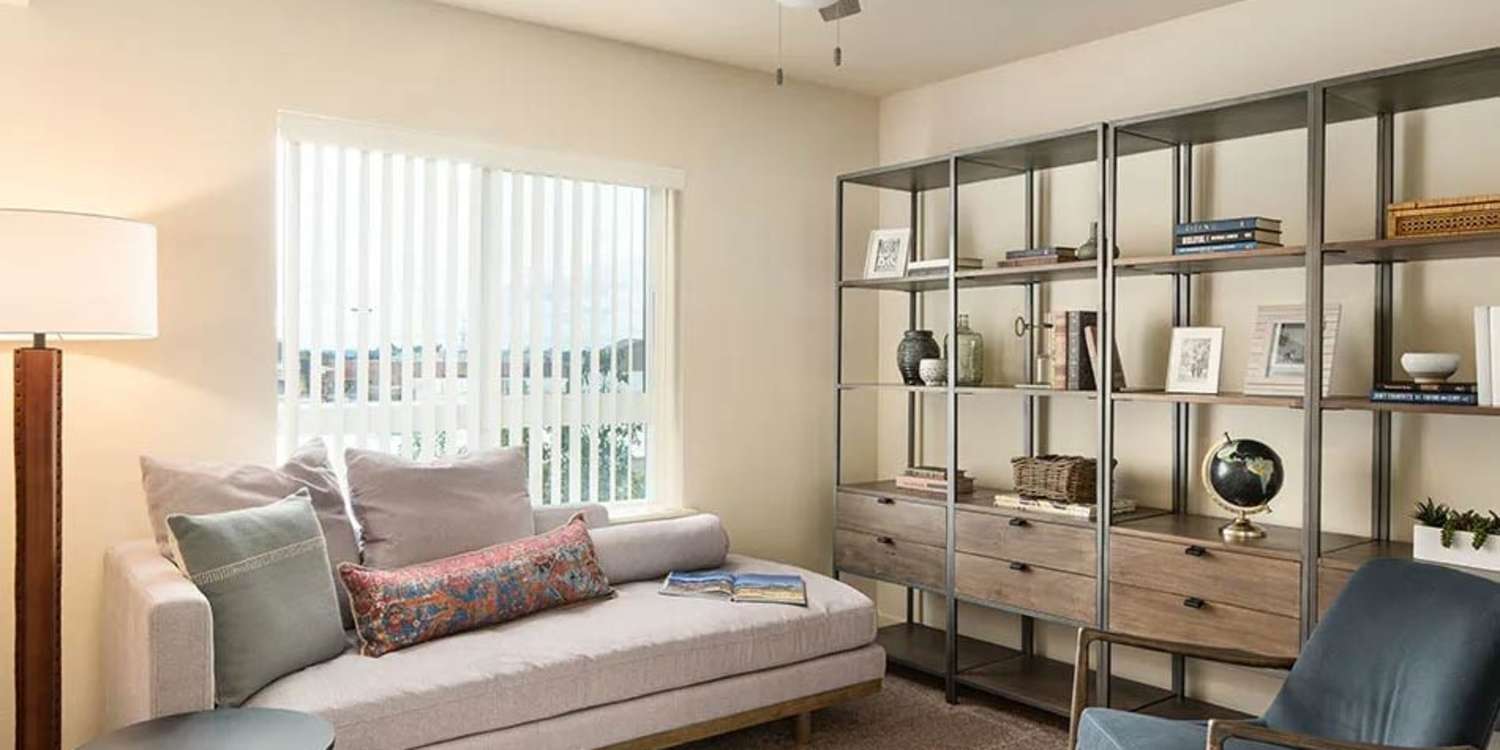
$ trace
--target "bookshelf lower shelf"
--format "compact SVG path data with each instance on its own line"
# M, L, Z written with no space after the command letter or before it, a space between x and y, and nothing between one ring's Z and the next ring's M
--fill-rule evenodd
M1018 655L1016 657L960 672L957 679L961 685L1061 716L1070 715L1074 669L1071 664L1033 655ZM1111 707L1124 710L1137 710L1172 697L1170 691L1115 676L1111 681ZM1090 684L1090 705L1095 705L1094 682L1091 673Z
M918 672L941 677L945 675L945 631L921 624L904 622L878 628L876 642L884 648L889 662ZM959 672L980 667L988 663L1020 656L1020 651L960 635L958 639Z

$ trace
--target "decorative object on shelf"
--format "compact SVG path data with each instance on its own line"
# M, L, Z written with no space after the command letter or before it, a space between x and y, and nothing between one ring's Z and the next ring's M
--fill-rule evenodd
M997 267L1010 267L1053 264L1074 261L1079 259L1074 248L1057 246L1046 246L1035 248L1007 251L1004 259L996 263Z
M1053 323L1045 322L1034 324L1029 323L1024 316L1017 316L1014 321L1014 333L1019 338L1024 338L1029 334L1036 335L1035 343L1033 379L1031 383L1018 384L1018 387L1051 387L1052 360L1049 354L1049 341L1045 334L1047 330L1053 327Z
M1386 235L1391 238L1456 236L1481 233L1500 232L1500 195L1473 196L1420 200L1389 204L1386 209Z
M946 492L948 488L948 473L945 468L932 466L909 466L893 480L896 486L905 489L932 492ZM961 469L954 471L956 494L973 494L975 485L974 480Z
M911 244L911 230L907 228L874 230L870 233L864 277L868 279L881 279L900 278L906 276Z
M1081 456L1059 455L1014 457L1011 462L1016 495L1073 503L1092 503L1095 499L1097 463L1095 459Z
M1173 329L1169 354L1166 391L1176 393L1218 394L1222 356L1223 327L1178 327Z
M1306 363L1307 324L1304 307L1300 305L1272 305L1259 307L1251 341L1244 392L1251 395L1297 396L1303 394ZM1325 397L1330 393L1341 312L1339 304L1325 305L1323 323L1322 392Z
M1227 432L1223 441L1206 452L1202 467L1203 483L1211 498L1224 508L1236 514L1236 518L1221 528L1220 533L1226 541L1235 542L1264 538L1265 531L1248 520L1249 515L1265 511L1282 486L1285 474L1281 458L1273 449L1261 442L1249 439L1232 439Z
M1014 493L997 493L994 500L994 506L1006 510L1016 510L1091 520L1097 519L1097 502L1065 502L1027 496ZM1111 513L1112 518L1137 510L1138 506L1135 500L1117 497L1112 504Z
M1096 385L1103 376L1100 370L1097 337L1097 329L1094 325L1084 328L1084 336L1088 361L1090 365L1093 378ZM1111 389L1116 392L1123 391L1127 387L1123 367L1119 353L1118 346L1115 345L1112 357L1112 369L1113 373Z
M1477 385L1473 383L1431 383L1394 381L1387 383L1379 383L1371 390L1371 401L1384 402L1470 406L1478 405Z
M949 264L949 258L933 258L931 259L913 260L908 263L906 276L938 276L946 274ZM955 262L956 269L961 271L979 269L983 267L983 261L977 258L969 257L960 257Z
M1095 260L1098 256L1098 221L1092 222L1088 239L1076 249L1076 260ZM1117 259L1121 253L1117 244L1113 250L1113 256Z
M948 366L946 358L938 357L922 359L919 364L919 374L922 384L932 387L936 387L946 385Z
M1416 523L1413 530L1413 556L1420 560L1500 571L1500 516L1493 510L1486 514L1473 510L1459 512L1429 498L1417 506L1413 516Z
M1439 353L1407 352L1400 357L1401 367L1419 384L1446 382L1458 369L1461 355L1454 353Z
M1495 406L1497 401L1494 394L1495 375L1500 371L1500 358L1494 355L1500 354L1500 341L1495 336L1500 333L1500 308L1485 306L1477 306L1474 310L1475 363L1477 387L1476 402L1479 406Z
M941 349L930 330L913 329L906 331L898 347L897 358L897 366L905 385L923 385L923 379L920 374L920 363L924 359L941 357Z
M956 386L971 386L980 385L984 378L984 346L982 336L970 328L968 314L960 314L954 336L945 336L944 345L944 357L956 357Z
M1173 254L1191 254L1242 251L1281 247L1281 223L1279 219L1252 216L1201 222L1185 222L1175 225Z

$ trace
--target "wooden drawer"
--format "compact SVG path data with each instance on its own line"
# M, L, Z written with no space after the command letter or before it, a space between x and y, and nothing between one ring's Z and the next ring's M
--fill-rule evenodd
M1037 567L1020 562L1010 562L972 554L958 553L956 557L956 590L963 596L1090 623L1094 622L1095 604L1095 578Z
M1197 600L1198 607L1189 606L1185 597L1111 582L1109 625L1111 629L1147 636L1275 655L1294 656L1299 652L1299 619L1242 608L1214 600Z
M1322 617L1345 586L1352 575L1354 571L1325 565L1319 567L1318 584L1319 616Z
M1189 539L1178 543L1145 539L1118 533L1111 535L1111 581L1186 597L1190 596L1295 618L1300 613L1300 564L1293 561L1194 545Z
M943 548L900 540L886 535L876 535L845 529L838 529L835 534L835 564L841 570L882 580L938 590L945 589L945 557Z
M1091 576L1095 574L1097 556L1094 528L1037 521L1026 517L959 510L956 516L957 551L966 552Z
M863 531L876 535L939 547L946 547L946 518L944 506L891 498L849 493L837 493L837 527Z

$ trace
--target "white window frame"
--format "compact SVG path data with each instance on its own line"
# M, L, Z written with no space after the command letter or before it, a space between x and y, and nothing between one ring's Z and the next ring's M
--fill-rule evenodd
M613 517L670 512L682 506L678 334L678 199L686 181L682 170L628 162L494 145L386 126L283 111L278 117L278 300L300 283L300 259L294 269L287 259L298 257L299 230L287 220L298 197L284 182L293 143L326 144L370 154L392 154L465 163L482 170L646 188L645 287L646 388L623 405L645 421L647 453L646 500L607 501ZM498 325L476 327L474 321L495 320L508 300L499 300L484 278L469 279L469 318L479 341L468 344L478 369L468 372L469 403L448 407L447 420L478 429L479 448L499 446L501 427L538 423L544 413L558 416L563 424L581 425L587 411L597 420L600 406L588 393L559 394L534 387L531 395L500 395ZM278 393L277 454L285 456L310 435L298 425L359 425L369 435L372 424L389 435L393 420L388 401L304 399ZM280 304L280 331L294 332L300 325L298 302ZM481 276L498 273L487 259L491 243L474 241L469 263L481 262ZM541 504L540 458L530 461L533 501ZM287 351L303 349L296 333L286 334ZM369 369L361 350L358 373L362 379ZM329 447L341 455L342 438ZM347 300L357 306L366 306L368 300ZM561 477L552 478L556 488L562 487ZM360 284L361 293L368 293L368 284Z

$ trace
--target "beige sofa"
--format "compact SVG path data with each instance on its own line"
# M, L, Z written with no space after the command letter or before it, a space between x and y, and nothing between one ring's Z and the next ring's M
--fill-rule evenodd
M805 738L807 712L877 690L886 668L883 650L874 643L876 620L873 604L859 592L830 578L778 564L731 555L725 567L760 572L796 572L806 579L810 607L738 604L711 599L663 597L655 580L622 584L612 599L545 612L512 623L437 640L377 658L360 657L352 648L340 657L281 678L254 696L247 705L297 709L317 714L335 724L338 748L519 748L664 747L778 718L798 716L799 739ZM213 694L212 620L208 602L148 540L119 545L106 553L105 702L108 729L160 715L210 708ZM538 529L557 525L557 514L539 510Z

